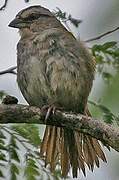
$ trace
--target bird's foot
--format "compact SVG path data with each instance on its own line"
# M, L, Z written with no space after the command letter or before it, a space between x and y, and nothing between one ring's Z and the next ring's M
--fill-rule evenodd
M45 112L45 124L50 116L55 114L56 110L60 110L63 109L56 106L53 104L51 105L46 105L42 107L41 111L44 112Z
M49 107L46 114L45 118L45 122L47 122L48 118L52 115L54 115L56 111L56 107L53 105L49 106Z

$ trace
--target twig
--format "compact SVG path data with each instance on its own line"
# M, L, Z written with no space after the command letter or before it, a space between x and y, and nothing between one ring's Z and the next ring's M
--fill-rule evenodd
M0 71L0 75L2 75L7 73L16 74L14 75L18 74L14 71L17 67L18 66L14 66L10 68L9 68L6 70Z
M8 0L5 0L4 4L0 7L0 11L4 10L8 3Z
M4 10L6 7L8 3L8 0L5 0L4 4L0 7L0 11ZM27 3L30 1L28 0L23 0Z
M89 42L97 40L102 38L103 37L116 31L119 30L119 27L114 28L116 29L111 30L100 35L96 37L86 40L85 42Z
M101 120L97 120L91 117L85 116L80 114L76 114L58 111L47 120L47 123L45 120L45 115L41 109L37 107L21 105L20 104L16 105L7 105L1 104L0 107L0 122L1 124L14 123L30 123L45 124L60 127L66 128L84 133L93 137L94 137L99 140L104 144L108 146L110 146L114 149L119 152L119 129L100 121Z

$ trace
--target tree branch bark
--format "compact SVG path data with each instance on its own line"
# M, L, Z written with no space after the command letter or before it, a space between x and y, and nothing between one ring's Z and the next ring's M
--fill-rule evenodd
M1 124L12 123L32 123L41 124L54 125L60 127L62 127L74 130L79 131L86 134L90 135L101 141L105 144L105 145L110 146L114 149L119 152L119 129L100 121L101 120L97 120L91 117L88 117L80 114L76 114L58 111L53 115L51 115L50 120L49 118L46 123L45 120L45 113L42 112L40 108L31 106L21 105L20 104L14 105L7 105L1 104L0 107L0 122Z

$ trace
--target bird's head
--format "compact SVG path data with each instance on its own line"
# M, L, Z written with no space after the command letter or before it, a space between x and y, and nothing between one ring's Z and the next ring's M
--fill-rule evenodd
M31 25L32 24L35 22L40 20L40 18L44 17L48 18L49 17L53 17L54 15L47 9L43 7L39 6L33 6L29 7L25 9L24 9L18 13L13 21L12 20L8 26L15 28L23 29L24 28L29 28Z

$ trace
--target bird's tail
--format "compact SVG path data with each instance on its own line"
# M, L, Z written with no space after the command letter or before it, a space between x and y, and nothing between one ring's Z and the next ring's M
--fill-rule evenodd
M68 173L70 168L72 168L72 171L73 177L77 177L77 175L78 171L82 170L83 174L86 175L85 169L86 163L89 169L89 170L93 171L95 164L98 168L99 166L99 159L101 159L105 162L106 162L106 158L102 149L98 141L90 136L74 131L65 128L65 129L53 126L47 126L45 132L41 147L40 153L41 157L44 157L45 162L45 166L50 165L50 168L51 172L54 172L57 165L60 163L61 167L62 177L66 177Z

